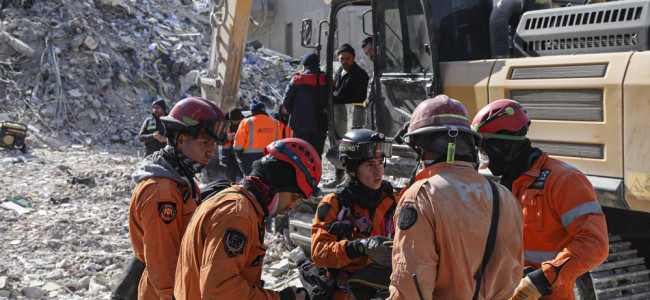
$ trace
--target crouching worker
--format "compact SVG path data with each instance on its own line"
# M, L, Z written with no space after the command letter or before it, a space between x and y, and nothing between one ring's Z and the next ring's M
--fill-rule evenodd
M325 196L318 206L311 233L311 246L312 258L316 266L327 269L330 276L336 279L332 299L346 299L347 294L353 294L359 300L372 298L387 292L391 270L391 248L384 243L390 242L394 232L392 218L396 203L396 192L390 183L382 180L384 172L384 159L391 156L391 144L386 142L383 134L365 129L358 129L346 133L339 146L339 152L349 177L336 192Z
M279 292L264 289L261 275L266 248L264 244L265 222L267 216L274 216L292 209L299 199L309 197L317 188L321 175L321 161L315 149L305 141L293 137L273 142L264 148L263 157L253 163L251 173L239 182L209 198L197 209L182 241L176 272L174 295L176 300L219 299L302 299L307 295L304 291L297 291L295 287L289 287Z

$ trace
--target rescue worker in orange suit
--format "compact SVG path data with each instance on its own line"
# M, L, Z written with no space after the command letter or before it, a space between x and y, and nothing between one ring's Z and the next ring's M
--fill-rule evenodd
M301 63L304 67L303 71L294 75L286 90L281 109L289 113L289 123L293 129L293 137L300 138L308 142L313 145L320 155L322 154L326 137L328 124L325 110L327 99L326 79L325 75L320 69L319 64L320 64L318 55L314 52L309 52L303 56Z
M166 110L167 108L164 99L159 98L152 103L152 115L144 121L139 134L138 137L139 142L144 143L145 147L145 156L148 156L154 152L159 150L165 147L167 143L167 140L165 136L165 131L160 118L167 114Z
M227 141L222 145L220 145L219 154L219 159L220 163L225 169L226 178L231 182L235 182L243 177L232 148L233 141L238 128L239 124L244 117L240 109L236 107L231 109L226 113L226 118L230 120L230 126L227 135Z
M131 199L129 214L129 233L137 259L145 263L146 267L140 280L138 291L138 299L172 299L172 292L174 277L181 239L193 213L201 202L199 189L193 178L206 165L215 154L215 142L224 140L228 124L221 110L214 103L202 98L188 98L178 102L169 115L161 118L166 130L168 146L146 158L132 176L133 180L137 183Z
M461 103L444 95L439 95L434 98L423 101L414 109L404 140L418 153L422 167L400 199L395 214L396 229L392 257L392 272L389 299L419 299L419 291L424 299L474 299L507 299L512 296L523 272L523 216L518 201L505 187L491 182L476 171L478 153L476 147L481 141L480 136L471 130L468 113ZM492 223L492 214L497 196L499 200L496 226ZM495 234L491 244L487 237L494 225ZM420 291L416 286L414 276L419 284ZM490 247L492 252L485 251Z
M313 147L303 140L291 138L270 143L264 150L264 157L254 162L251 174L235 184L206 200L196 211L183 239L177 268L174 295L176 300L219 299L304 299L305 291L290 287L278 292L264 289L261 275L266 248L264 244L265 222L267 216L274 216L294 208L296 202L302 198L309 197L317 188L321 174L321 161Z
M278 140L280 136L279 125L277 121L269 116L266 112L266 108L263 102L253 100L250 105L251 116L242 120L235 135L233 148L239 165L244 176L248 176L252 170L252 165L254 161L262 158L265 146L274 141Z
M483 136L481 150L489 159L488 167L493 175L501 176L501 183L510 189L519 200L525 218L524 235L524 253L525 267L535 267L522 278L513 299L564 299L574 299L573 289L576 278L605 261L609 251L606 220L592 186L584 174L573 167L559 160L550 158L547 153L531 146L531 142L526 136L530 124L530 120L524 108L516 101L505 99L490 103L479 111L472 123L473 129Z
M391 156L391 143L385 141L384 135L367 129L356 129L345 134L339 146L340 158L349 177L337 191L324 197L318 206L316 215L313 221L311 236L312 241L311 246L312 258L317 267L326 268L336 277L340 287L334 294L333 299L346 299L348 293L354 294L359 299L372 298L383 291L363 286L353 286L351 291L346 287L347 279L363 267L372 263L386 267L391 267L391 249L382 243L392 239L394 231L392 218L396 204L397 193L389 182L382 180L384 172L384 159ZM386 268L386 288L383 292L387 291L390 269Z

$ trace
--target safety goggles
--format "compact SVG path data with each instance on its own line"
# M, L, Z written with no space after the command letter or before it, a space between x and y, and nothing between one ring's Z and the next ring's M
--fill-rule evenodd
M341 152L354 152L363 158L369 158L392 157L392 143L388 142L368 142L356 145L340 145L339 150Z
M205 135L217 141L224 141L227 135L228 130L230 125L230 120L220 119L213 118L215 119L208 119L204 120L193 126L193 127L198 128L200 133Z

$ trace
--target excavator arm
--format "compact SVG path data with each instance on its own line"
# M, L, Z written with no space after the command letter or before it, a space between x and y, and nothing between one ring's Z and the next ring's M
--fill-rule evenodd
M209 67L200 75L198 80L201 88L202 97L214 102L225 112L236 105L238 91L240 82L243 58L245 54L245 44L247 37L253 0L212 0L212 9L210 17L210 23L212 28Z

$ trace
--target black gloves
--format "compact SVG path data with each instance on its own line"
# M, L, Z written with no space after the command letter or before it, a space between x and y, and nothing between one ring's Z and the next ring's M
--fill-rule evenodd
M377 264L381 266L391 266L392 253L392 249L384 245L382 242L391 241L391 239L381 236L372 236L372 237L350 241L346 242L346 254L352 259L354 259L365 255Z
M550 295L552 292L551 288L550 290L551 285L543 272L544 271L540 268L530 272L526 275L542 295L543 296Z
M340 220L342 221L338 221L327 224L328 233L338 236L340 238L345 238L350 235L353 231L354 228L352 222L349 220Z

